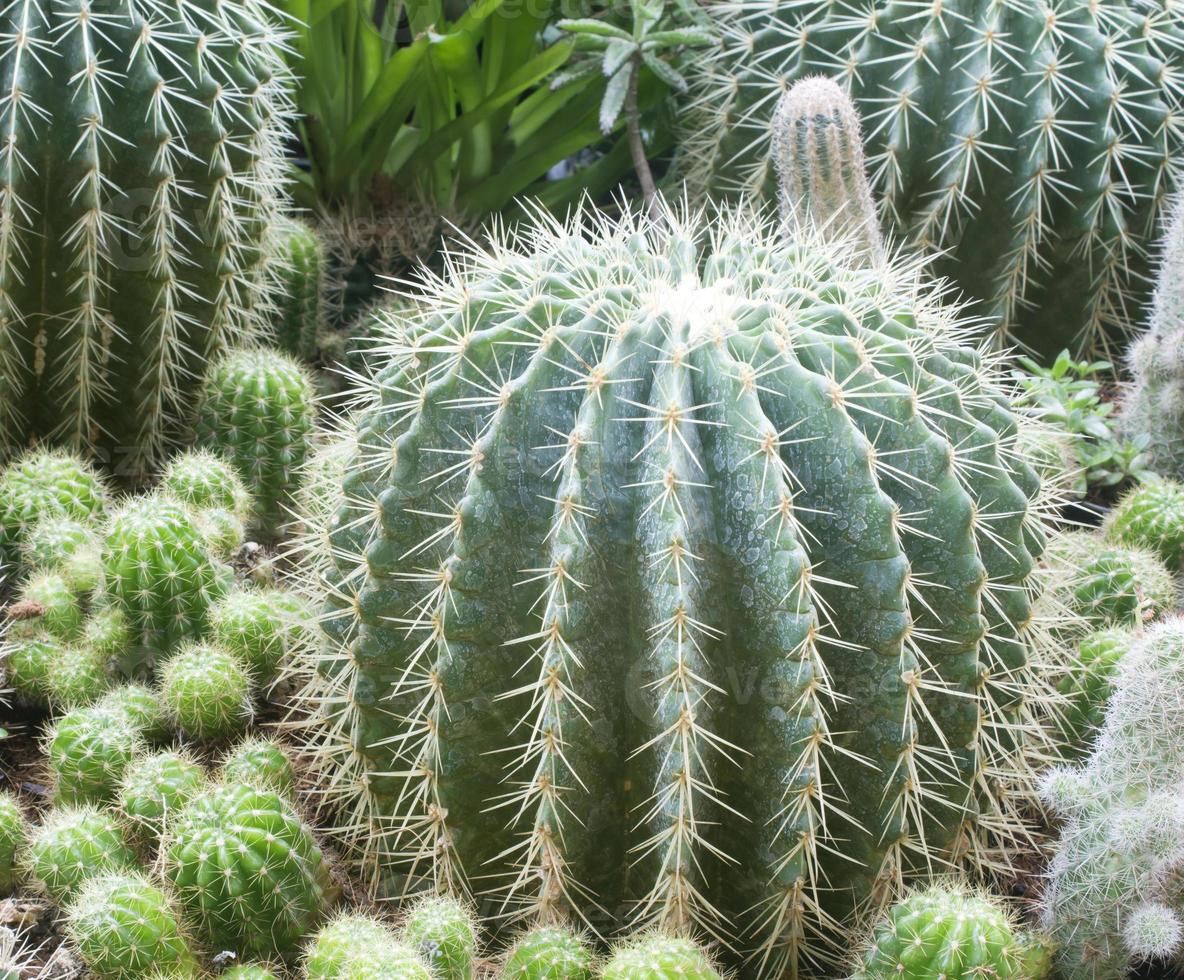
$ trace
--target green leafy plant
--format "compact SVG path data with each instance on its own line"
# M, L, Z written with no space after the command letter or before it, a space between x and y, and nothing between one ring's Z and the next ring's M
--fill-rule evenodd
M1070 435L1078 469L1072 476L1072 490L1079 497L1085 497L1093 487L1102 490L1117 488L1131 480L1140 481L1151 476L1146 437L1125 438L1118 433L1115 403L1104 399L1099 378L1113 371L1110 362L1076 360L1064 349L1049 367L1044 367L1028 357L1017 358L1022 370L1012 371L1023 392L1022 403L1037 410L1045 421Z

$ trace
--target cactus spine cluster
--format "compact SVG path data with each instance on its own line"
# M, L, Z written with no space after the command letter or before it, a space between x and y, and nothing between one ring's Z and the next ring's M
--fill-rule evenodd
M253 0L145 0L39 3L25 0L6 6L0 21L0 63L5 89L0 124L0 421L9 446L36 438L58 441L116 460L121 472L142 473L180 431L187 379L201 376L206 360L266 327L265 239L281 197L286 75L271 7Z
M280 744L270 739L255 737L246 739L234 747L223 761L221 769L223 782L246 784L274 792L291 801L295 799L295 778L290 761Z
M1131 961L1172 959L1184 949L1184 909L1176 882L1184 862L1184 708L1184 619L1175 618L1153 626L1121 659L1103 725L1089 756L1079 768L1056 768L1045 777L1041 789L1050 808L1061 818L1061 834L1045 893L1045 925L1061 946L1056 958L1057 974L1067 980L1122 976Z
M1046 353L1103 344L1130 327L1149 289L1148 247L1179 167L1181 102L1176 76L1184 41L1180 12L1170 5L1150 2L1059 0L946 0L919 8L881 0L820 3L809 0L716 0L705 7L724 38L717 55L690 62L691 106L685 117L680 169L694 197L774 197L774 152L768 131L782 87L811 74L829 75L847 88L864 118L873 182L893 237L937 254L936 269L976 302L977 312L996 317L999 332Z
M269 266L272 276L276 307L272 332L278 345L289 354L302 360L310 360L316 353L320 326L325 316L326 258L324 246L315 230L305 223L288 218L276 224L271 243L273 259Z
M197 428L198 443L225 455L235 464L253 493L256 531L273 536L288 519L288 506L310 451L315 413L315 392L307 370L291 357L265 348L234 352L212 364L204 384Z
M741 212L721 215L713 228L671 212L663 234L634 217L533 224L462 261L418 301L422 313L376 378L360 418L327 560L319 537L310 546L310 588L326 591L326 649L311 658L309 741L340 794L342 832L415 888L463 894L488 889L525 921L619 913L622 925L723 934L751 954L754 973L773 976L834 954L835 924L945 861L974 860L986 838L1017 830L1016 799L995 787L1025 784L1045 680L1029 661L1049 625L1038 611L1047 496L1015 447L1023 425L993 364L962 343L959 325L911 264L849 265L847 246L795 231L786 238Z
M59 902L70 899L89 878L105 872L134 869L137 864L136 855L128 845L119 826L109 813L92 805L64 807L53 809L29 837L28 864L31 875L51 898Z

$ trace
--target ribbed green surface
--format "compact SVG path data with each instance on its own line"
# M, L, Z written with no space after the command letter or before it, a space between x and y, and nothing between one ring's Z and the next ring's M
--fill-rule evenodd
M326 262L323 246L315 230L304 223L294 220L286 220L277 224L270 246L274 253L272 274L274 283L276 312L274 316L273 332L280 347L293 356L307 360L316 354L319 327L324 317Z
M942 254L935 267L976 303L976 311L998 317L1001 334L1052 357L1061 349L1111 344L1131 327L1149 296L1149 252L1158 235L1157 217L1175 181L1180 150L1178 73L1184 61L1184 13L1162 0L953 0L921 5L894 0L715 0L706 9L725 37L717 58L694 59L679 174L689 179L693 195L775 197L768 127L784 84L810 74L830 75L847 85L864 119L869 161L887 229L899 240Z
M739 219L708 230L688 222L663 239L624 224L529 231L518 245L462 261L463 275L440 288L370 391L320 587L329 591L310 739L324 751L327 787L343 796L342 833L356 835L391 873L381 887L489 891L525 918L562 915L723 931L768 974L827 949L832 923L907 875L961 855L982 828L1006 832L1015 819L983 772L1021 778L1025 698L1042 696L1026 662L1042 631L1030 604L1043 542L1037 480L1014 452L1017 425L995 371L957 341L956 323L901 270L848 269L828 247L804 240L786 245Z
M56 903L63 904L73 897L87 879L106 872L133 869L137 866L137 856L127 843L119 826L110 814L93 806L57 808L48 812L43 821L30 835L28 851L28 867L35 880Z
M261 245L279 200L283 164L280 147L286 98L274 15L264 3L203 0L16 0L0 14L0 146L0 410L8 453L31 438L48 438L96 452L122 476L138 476L160 456L191 404L190 393L207 360L263 326Z

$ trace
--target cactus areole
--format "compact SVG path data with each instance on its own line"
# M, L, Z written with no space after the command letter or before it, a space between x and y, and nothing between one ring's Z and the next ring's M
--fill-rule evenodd
M699 930L725 938L764 976L836 954L837 927L859 904L891 897L902 879L977 852L986 834L1006 837L1016 820L1002 785L1023 777L1028 700L1039 695L1028 660L1043 627L1032 611L1044 534L1041 486L1015 450L1018 425L996 369L959 340L958 323L926 288L917 268L888 263L875 271L843 263L849 248L800 235L788 241L745 217L722 214L712 226L670 214L668 232L629 219L539 223L484 253L459 255L376 380L332 535L335 559L320 570L329 593L313 732L339 777L362 788L343 824L372 839L377 858L396 872L385 886L493 893L522 918Z

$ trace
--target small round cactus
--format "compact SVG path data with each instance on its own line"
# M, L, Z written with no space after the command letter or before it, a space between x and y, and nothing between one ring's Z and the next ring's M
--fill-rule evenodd
M275 590L257 590L238 589L229 593L210 609L211 634L221 646L238 656L249 668L255 678L262 682L272 677L284 656L296 641L301 625L300 617L292 612L299 609L299 600L295 596Z
M85 962L100 980L141 980L155 969L173 975L197 974L197 960L172 904L166 894L139 873L120 873L97 876L87 882L68 911L67 928L71 940Z
M106 588L130 623L143 648L165 651L182 639L198 637L205 629L207 609L225 590L226 583L194 518L183 506L158 493L131 500L113 515L105 534L102 553Z
M272 791L290 800L295 799L295 778L290 761L281 746L271 739L255 737L242 741L231 750L222 763L221 772L223 781L227 783L241 783Z
M138 862L135 854L127 843L119 826L110 814L92 805L52 809L30 835L28 851L28 866L31 875L54 901L61 903L73 897L87 879L104 872L135 869Z
M320 930L307 949L303 969L308 980L352 980L359 977L372 977L384 980L431 980L432 975L416 951L400 941L392 929L382 922L357 914L346 914L340 916Z
M1048 554L1054 577L1053 593L1075 614L1083 618L1096 630L1110 626L1138 626L1156 619L1176 605L1177 586L1171 573L1155 552L1143 547L1108 541L1093 533L1075 532L1063 535L1051 545Z
M179 651L163 665L160 674L160 692L165 711L172 723L190 736L202 741L214 741L226 738L244 730L253 715L250 693L250 676L238 658L223 649L207 644L193 644Z
M98 587L101 579L101 564L99 554L99 538L92 526L86 522L69 516L56 515L40 519L28 531L21 547L22 559L27 568L39 571L52 571L60 574L75 594L84 595L91 593Z
M49 761L54 778L56 800L69 803L92 801L103 803L114 799L126 768L141 746L140 735L124 715L111 710L90 707L75 709L62 716L50 732L47 741Z
M1018 940L1008 915L991 899L957 886L935 886L906 897L893 905L875 926L855 972L856 980L932 980L937 977L960 980L989 976L998 980L1020 980L1023 960L1023 944Z
M720 975L712 965L706 953L695 943L688 939L652 934L632 940L615 950L601 973L603 980L719 980Z
M20 876L19 871L28 839L28 825L20 803L15 795L7 791L0 791L0 898L12 892ZM4 972L0 969L0 978Z
M161 740L167 736L167 726L163 708L158 695L151 689L141 684L127 684L110 690L97 704L98 708L115 712L123 715L131 726L144 738L151 741Z
M165 494L197 510L225 510L244 519L250 514L250 496L234 466L221 456L209 450L197 449L176 455L170 462L162 475L160 487Z
M194 519L210 550L212 555L220 560L229 560L246 540L246 527L243 520L230 510L215 508L196 512Z
M1061 750L1069 757L1078 757L1086 751L1093 733L1097 731L1104 717L1106 703L1111 693L1121 660L1136 639L1135 633L1120 629L1111 629L1093 633L1083 638L1077 645L1077 668L1060 683L1059 690L1066 702L1054 716L1058 729L1063 736Z
M17 558L16 551L28 530L39 520L51 516L65 516L87 521L98 517L106 510L108 494L102 480L90 465L64 451L33 450L13 463L0 476L0 560L11 561Z
M65 646L61 641L46 634L37 636L12 638L2 648L3 658L2 662L8 684L22 702L35 706L45 705L47 696L47 678L52 664L64 654Z
M9 607L10 631L16 637L29 636L44 632L67 641L77 638L83 621L83 611L78 597L63 576L55 572L33 574L21 587L13 604Z
M1110 513L1105 532L1113 540L1156 551L1172 572L1184 573L1184 485L1170 480L1157 480L1136 487L1126 495Z
M127 617L119 607L109 606L104 608L96 609L87 618L83 624L80 643L95 651L111 664L126 666L132 658L129 649L132 643L132 636Z
M119 810L141 840L156 841L166 826L183 807L202 790L206 783L205 775L200 765L185 753L178 751L163 751L135 759L125 772L119 791L118 802Z
M402 937L405 944L418 952L436 980L472 980L477 944L477 928L470 912L455 899L444 896L420 899L410 910L403 924Z
M557 927L540 927L525 933L516 940L506 955L501 975L504 980L592 980L595 975L595 959L586 942L579 936L568 929Z
M50 705L60 711L91 704L101 699L112 685L112 678L106 668L106 660L89 646L64 646L58 656L50 662L45 680L46 697Z
M317 923L326 909L330 884L327 866L311 832L287 800L277 794L241 784L223 785L190 801L173 823L165 847L165 871L188 913L201 924L205 935L216 948L233 950L241 955L288 955Z
M255 528L265 535L274 535L286 519L286 507L297 485L299 474L309 454L315 413L315 392L307 371L295 359L276 351L257 349L234 352L213 364L204 385L197 429L198 443L227 455L235 464L253 493Z

